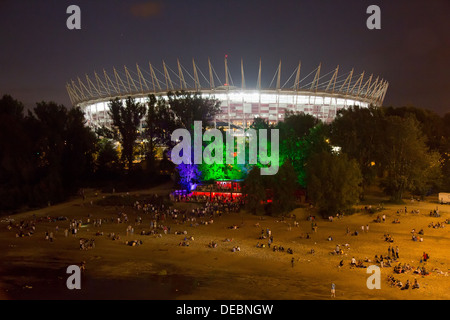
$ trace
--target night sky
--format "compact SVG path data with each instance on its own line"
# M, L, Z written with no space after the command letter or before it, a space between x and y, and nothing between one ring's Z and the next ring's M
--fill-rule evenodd
M223 78L223 60L226 53L230 69L235 81L240 83L240 59L244 59L247 85L256 83L259 58L263 65L263 86L269 84L281 59L283 64L282 77L286 80L301 59L303 72L311 72L320 62L325 73L339 66L343 73L354 67L357 75L364 71L385 78L390 84L384 105L404 106L409 105L430 109L442 114L450 111L450 0L417 1L413 0L366 1L362 0L297 0L293 1L239 0L122 1L82 0L65 1L61 0L0 0L0 95L9 94L31 108L39 101L52 101L71 106L64 84L72 79L112 70L113 66L119 69L126 65L131 69L138 63L143 69L150 62L161 69L162 59L175 71L177 57L186 68L192 68L193 57L206 75L208 56L219 76ZM381 30L370 30L366 28L367 6L375 4L381 8ZM66 27L67 7L74 4L81 8L81 30L70 30Z

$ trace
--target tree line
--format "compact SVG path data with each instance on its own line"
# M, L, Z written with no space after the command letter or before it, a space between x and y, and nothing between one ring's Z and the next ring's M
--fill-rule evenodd
M170 136L176 128L184 128L192 132L196 121L202 121L205 131L220 111L220 102L212 98L203 98L200 93L181 92L168 92L166 97L150 95L143 101L132 98L111 100L108 104L108 112L112 122L110 126L96 128L95 132L87 125L81 108L67 108L52 102L38 102L35 108L25 113L23 104L7 95L0 98L0 189L1 209L16 209L22 206L36 207L65 200L82 186L110 186L139 187L158 182L172 173L180 187L189 189L192 184L218 179L244 179L243 190L249 211L255 213L283 214L291 210L296 206L295 194L298 189L306 190L308 200L315 204L324 214L346 210L362 199L370 185L377 184L394 201L400 201L408 192L416 196L424 196L431 193L450 189L450 113L442 117L431 111L414 107L352 108L341 110L333 122L328 125L308 114L288 112L283 120L274 125L257 117L251 125L253 129L278 129L280 138L280 168L275 176L262 176L259 171L262 166L245 164L181 165L175 166L170 160L170 151L174 144ZM161 161L157 150L166 150ZM137 163L138 156L146 161ZM270 197L271 205L264 205Z
M23 104L6 94L0 100L0 210L15 210L21 208L39 207L60 202L75 194L83 186L93 186L111 189L145 187L163 181L173 170L173 165L165 156L162 161L157 161L156 148L172 148L171 134L175 128L184 128L191 129L195 120L203 121L206 126L219 111L219 102L213 99L204 99L199 93L169 92L166 99L150 94L144 103L130 97L124 100L114 99L108 102L108 113L112 121L111 126L98 127L94 130L87 126L83 111L79 108L70 108L51 102L38 102L35 108L26 112ZM146 162L145 168L134 161L139 154Z
M254 212L262 211L269 190L277 205L268 205L275 208L275 214L286 213L295 206L294 192L296 187L306 190L308 199L324 214L334 214L340 211L349 210L364 197L369 186L376 184L392 201L399 202L408 194L417 197L422 197L445 190L450 190L450 113L442 117L431 111L413 107L404 107L360 108L356 106L338 112L337 116L331 124L324 124L312 116L299 113L287 113L284 121L270 126L266 121L258 119L254 122L253 127L266 128L274 127L280 129L280 158L282 163L280 170L284 167L287 172L294 170L295 174L284 174L280 171L280 176L266 177L250 172L244 183L244 191L249 195L247 206Z

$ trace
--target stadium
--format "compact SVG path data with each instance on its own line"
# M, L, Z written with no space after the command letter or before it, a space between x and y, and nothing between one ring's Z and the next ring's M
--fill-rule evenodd
M331 122L339 110L356 105L365 108L371 106L381 106L385 97L389 85L387 81L373 75L359 74L355 74L353 69L345 73L339 73L339 66L328 72L323 72L321 64L315 69L303 76L301 62L289 73L287 79L282 78L282 65L280 60L269 86L262 86L262 65L260 59L256 79L256 86L247 88L243 60L240 61L239 82L235 84L228 66L228 57L225 55L223 80L219 76L208 58L207 72L203 72L193 59L191 68L185 68L178 59L176 72L163 61L161 70L150 63L147 68L143 68L136 64L136 68L130 69L125 66L123 70L114 69L109 75L105 70L100 75L95 72L93 76L86 75L85 79L72 80L65 85L72 104L79 107L85 112L87 123L90 127L111 126L111 120L108 115L108 103L111 99L132 97L144 103L150 93L163 97L170 91L200 92L201 96L219 99L222 111L214 119L216 125L232 128L248 128L255 118L260 117L274 124L283 120L286 113L290 111L310 114L325 122Z

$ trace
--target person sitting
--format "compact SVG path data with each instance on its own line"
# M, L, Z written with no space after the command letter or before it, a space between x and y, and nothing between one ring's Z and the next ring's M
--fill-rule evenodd
M420 287L416 278L414 281L413 287L412 285L412 289L419 289Z
M352 266L350 267L356 267L356 259L353 257L352 257L350 265Z
M426 271L425 267L422 267L421 272L420 274L426 276L424 275L429 275L429 272Z
M212 241L207 245L211 248L216 248L217 247L217 243L213 241Z
M364 265L362 260L358 260L357 265L356 267L359 268L366 268L368 267Z
M336 245L335 253L338 254L340 253L340 246L338 245Z
M408 279L405 284L405 286L401 288L401 290L405 290L409 289L410 285L409 279Z

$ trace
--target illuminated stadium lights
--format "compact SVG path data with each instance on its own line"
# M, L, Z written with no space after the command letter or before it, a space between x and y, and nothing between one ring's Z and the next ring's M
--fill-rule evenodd
M215 118L216 123L245 128L249 127L255 118L260 117L272 123L282 120L288 111L301 112L313 115L325 122L331 122L335 117L338 110L355 105L365 108L371 105L382 106L388 87L388 82L372 75L366 77L365 72L355 76L353 69L348 73L339 74L339 67L325 74L321 74L321 65L304 77L301 77L301 63L293 71L283 85L281 79L281 60L268 88L263 88L261 84L262 69L260 60L256 88L247 88L244 73L244 65L241 59L241 82L239 87L235 85L228 67L227 57L225 57L225 82L221 81L208 58L208 73L203 73L193 60L191 73L177 59L177 73L163 62L161 71L151 64L145 69L136 65L136 71L124 67L123 72L114 68L112 75L104 71L102 75L95 73L92 79L87 74L85 80L72 81L65 86L73 105L81 107L90 126L111 126L111 120L108 115L108 104L111 99L132 97L145 103L149 94L166 97L168 91L198 92L204 97L218 99L221 103L221 111Z

